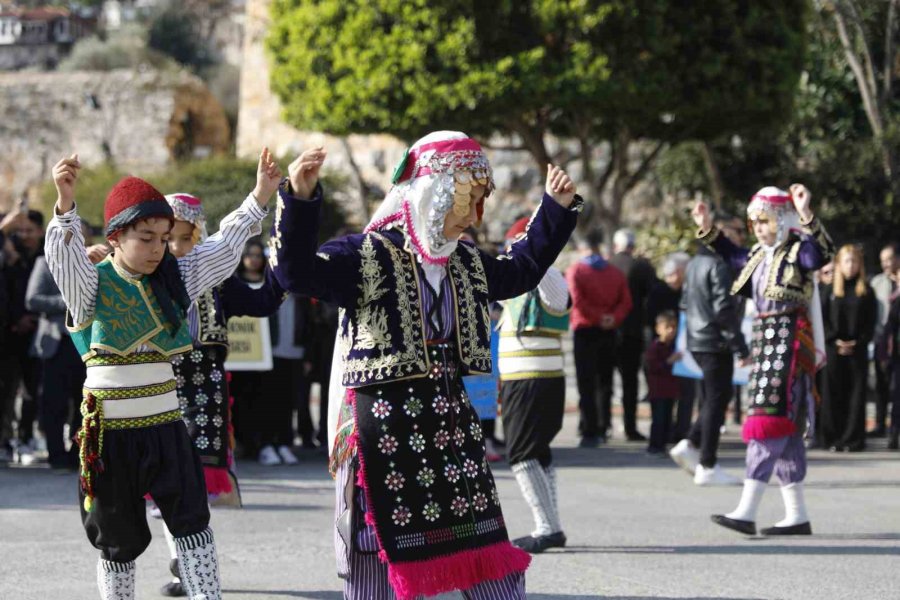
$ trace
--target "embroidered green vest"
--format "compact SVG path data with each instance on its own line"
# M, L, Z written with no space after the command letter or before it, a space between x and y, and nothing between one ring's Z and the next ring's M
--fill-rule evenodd
M503 303L505 314L501 324L501 335L515 335L523 311L527 311L526 321L523 332L537 332L555 335L561 335L569 329L569 312L554 313L546 309L539 300L537 294L525 294Z
M96 354L98 349L122 356L131 355L140 345L147 345L167 356L187 351L193 347L186 319L182 320L180 327L173 335L170 328L164 324L164 317L150 286L144 282L143 278L131 279L118 273L111 258L107 258L96 266L98 274L98 287L93 319L74 327L68 327L72 340L84 361Z

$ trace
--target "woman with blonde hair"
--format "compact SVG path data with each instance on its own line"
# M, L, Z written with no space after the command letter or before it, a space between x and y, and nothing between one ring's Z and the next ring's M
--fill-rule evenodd
M823 311L826 341L827 362L821 418L823 444L832 451L859 451L865 449L865 418L868 362L868 345L874 334L877 310L875 297L867 282L863 261L863 250L854 244L841 247L836 257L833 283L823 290Z

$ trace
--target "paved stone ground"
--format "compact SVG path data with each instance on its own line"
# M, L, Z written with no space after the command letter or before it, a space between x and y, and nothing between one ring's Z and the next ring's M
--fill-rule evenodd
M669 461L647 458L640 446L617 441L597 450L576 449L574 414L568 416L557 445L563 518L570 544L567 549L536 557L528 575L529 598L537 600L695 598L706 600L807 599L900 599L900 530L898 454L885 452L882 440L873 451L857 454L812 453L807 499L817 535L803 540L751 539L718 528L709 522L708 514L732 509L740 488L699 489ZM321 456L306 455L298 467L263 468L253 463L240 463L246 509L240 511L215 509L212 522L218 541L225 597L231 600L289 599L336 600L343 598L334 572L331 536L333 489ZM74 476L37 468L0 468L0 600L97 599L94 577L96 555L82 532L76 505ZM138 562L138 598L151 599L166 578L167 551L157 522L151 522L155 540ZM530 528L530 515L506 464L495 469L512 536L525 534ZM778 488L772 485L764 499L760 518L762 526L780 519L782 508ZM724 441L723 464L733 472L740 471L743 449L733 431Z

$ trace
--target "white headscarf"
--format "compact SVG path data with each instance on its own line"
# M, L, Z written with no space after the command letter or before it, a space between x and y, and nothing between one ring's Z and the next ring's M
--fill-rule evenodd
M494 190L493 176L487 157L479 144L462 132L438 131L421 138L410 147L394 173L393 186L364 230L365 233L392 228L400 228L421 265L428 283L437 291L446 272L446 266L458 243L456 239L448 240L444 237L443 230L445 218L451 209L467 215L470 210L470 189L472 185L485 185L485 197ZM336 350L333 356L329 392L329 413L328 417L329 452L332 452L345 391L342 384L343 362L340 352ZM341 348L338 338L334 348Z
M190 223L195 227L196 234L195 243L203 242L208 236L206 225L206 218L202 207L202 203L200 197L185 193L166 194L165 198L173 210L176 220L184 221Z

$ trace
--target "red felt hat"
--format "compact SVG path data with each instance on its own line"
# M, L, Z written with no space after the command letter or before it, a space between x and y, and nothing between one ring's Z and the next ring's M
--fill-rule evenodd
M105 235L109 237L128 226L139 220L151 218L166 218L174 221L174 212L162 194L148 182L136 177L126 177L117 183L110 191L106 199L104 209Z
M516 237L525 232L528 224L530 220L530 217L522 217L513 224L507 231L504 237L507 240L515 239Z

